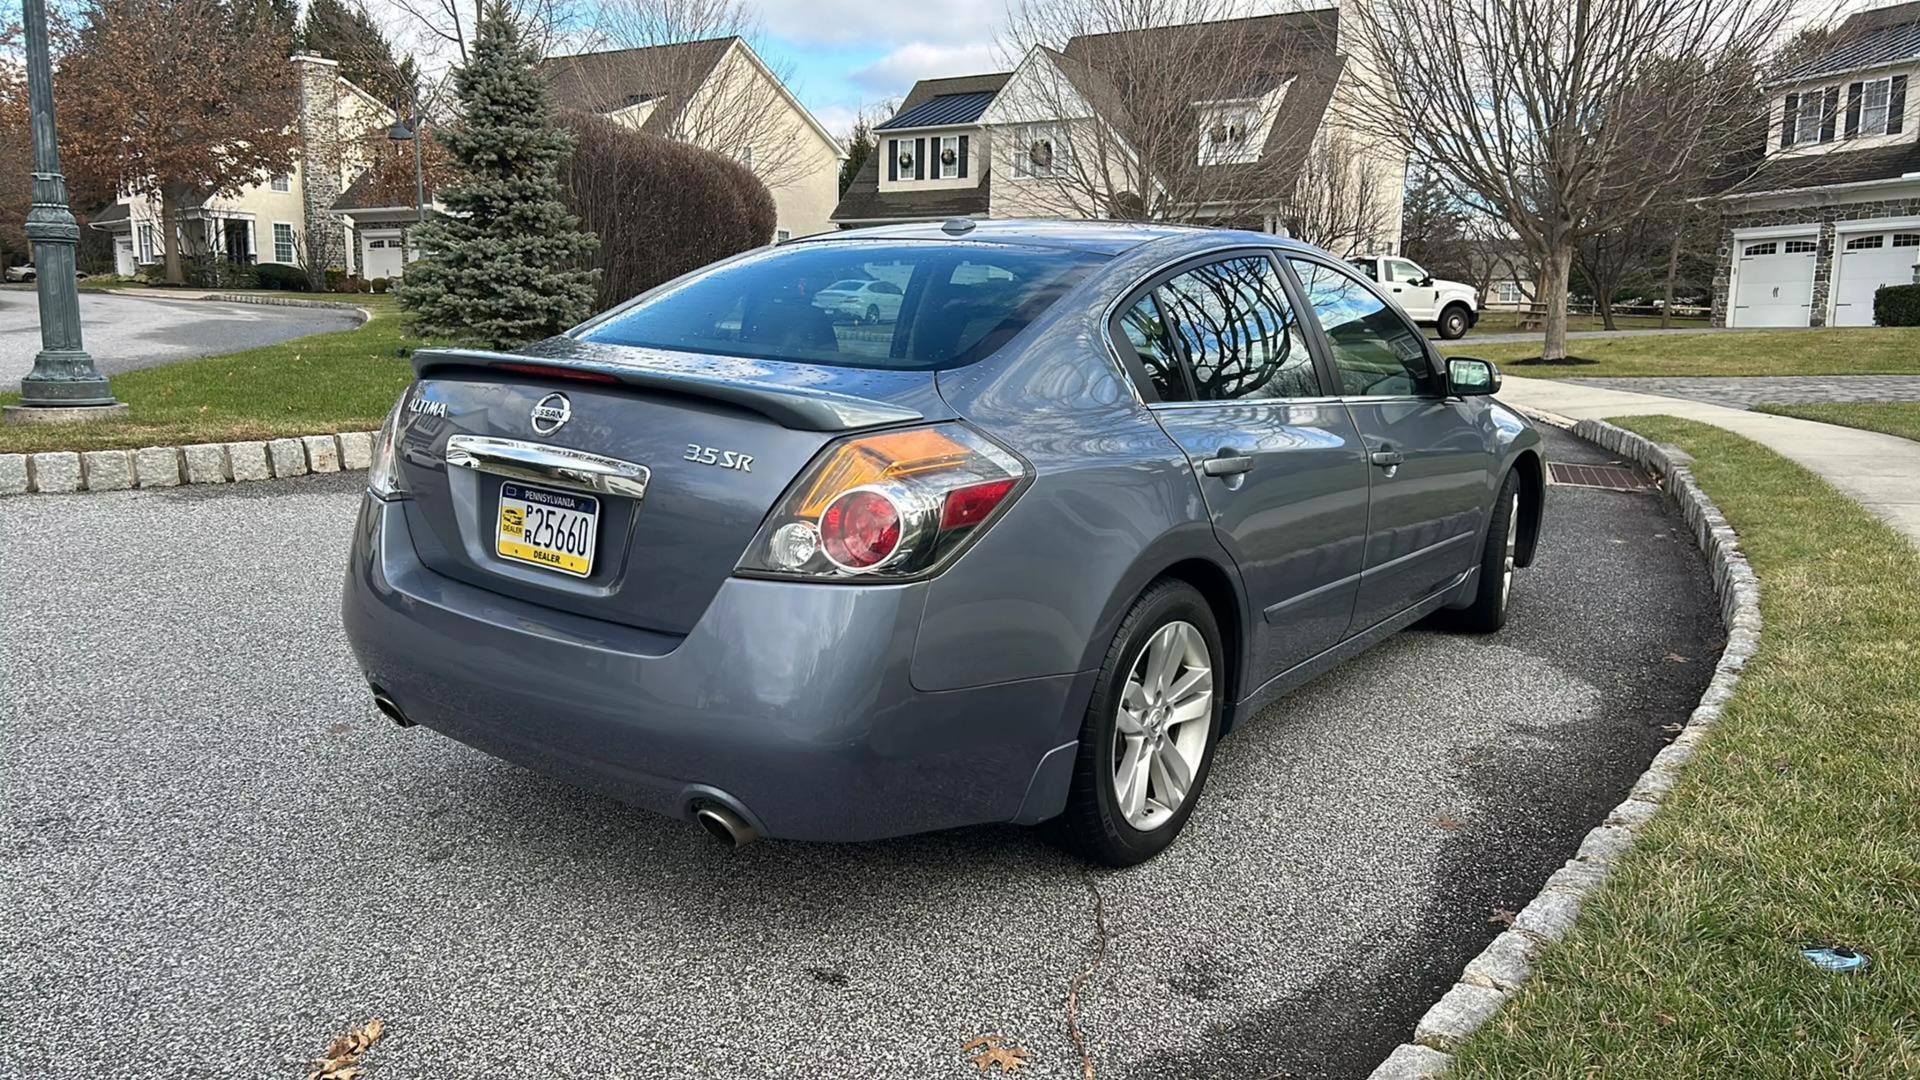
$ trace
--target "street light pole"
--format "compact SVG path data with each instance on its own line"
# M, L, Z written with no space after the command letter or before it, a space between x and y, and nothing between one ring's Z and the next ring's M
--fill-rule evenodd
M413 136L412 140L416 177L416 202L418 223L425 224L427 211L424 196L424 179L422 145L422 121L418 100L417 76L416 81L410 86Z
M128 406L118 402L83 346L75 278L78 228L67 204L66 184L60 168L56 136L48 32L44 0L23 0L33 149L32 206L24 228L33 248L42 346L30 373L21 380L21 405L5 408L5 420L11 423L54 422L124 415Z

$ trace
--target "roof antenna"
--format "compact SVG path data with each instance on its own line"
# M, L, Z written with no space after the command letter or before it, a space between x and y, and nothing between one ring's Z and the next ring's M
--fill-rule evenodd
M942 231L948 235L959 236L967 234L976 228L976 224L972 219L965 217L958 217L947 220L941 227Z

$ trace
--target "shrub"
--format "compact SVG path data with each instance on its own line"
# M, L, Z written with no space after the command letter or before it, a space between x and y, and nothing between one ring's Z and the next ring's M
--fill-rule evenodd
M1920 284L1882 286L1876 290L1874 301L1874 316L1876 324L1883 327L1903 327L1920 326Z
M727 157L688 144L638 132L599 117L571 112L563 120L574 136L575 149L562 165L560 177L569 209L600 238L600 248L582 264L600 269L595 308L602 311L667 280L735 253L769 243L777 220L772 196L751 171Z
M266 289L303 292L311 290L311 279L307 271L298 267L279 264L261 264L255 269L259 288Z
M348 277L347 271L341 268L329 267L324 270L325 291L330 292L340 292L347 291L346 284Z
M376 294L384 294L388 292L391 286L391 280L386 277L377 277L368 282L372 292Z

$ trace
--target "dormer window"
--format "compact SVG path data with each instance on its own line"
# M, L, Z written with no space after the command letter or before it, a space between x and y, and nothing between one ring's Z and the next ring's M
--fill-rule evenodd
M1046 178L1064 174L1068 166L1067 147L1061 130L1054 125L1026 125L1015 129L1013 145L1013 159L1014 176L1024 178Z
M1891 78L1866 82L1861 85L1858 133L1868 135L1884 134L1887 124L1891 87Z
M1202 106L1200 110L1201 125L1198 155L1199 164L1205 165L1254 162L1259 158L1260 149L1256 133L1260 131L1262 113L1257 102Z

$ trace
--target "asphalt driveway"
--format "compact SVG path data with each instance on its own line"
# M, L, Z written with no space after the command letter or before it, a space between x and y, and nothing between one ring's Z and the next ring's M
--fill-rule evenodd
M79 294L83 342L101 372L109 375L207 355L240 351L321 332L350 329L361 324L358 314L348 309L249 304L126 296L85 291ZM41 345L36 293L30 290L0 288L0 390L17 390L20 379L29 372Z
M689 824L657 818L501 763L421 729L399 730L373 713L338 632L338 596L357 477L241 487L0 501L0 604L9 625L0 678L0 1076L50 1078L134 1075L292 1076L347 1025L382 1016L390 1034L367 1056L368 1080L464 1076L973 1077L961 1043L994 1032L1031 1051L1029 1077L1082 1076L1066 1024L1069 989L1078 981L1078 1023L1103 1078L1364 1076L1499 927L1489 916L1519 908L1618 799L1704 688L1722 637L1704 567L1680 523L1654 496L1553 487L1542 565L1519 576L1509 629L1490 639L1415 629L1303 689L1226 743L1183 841L1153 863L1123 871L1088 871L1024 830L997 826L853 847L767 842L728 853ZM1550 432L1555 460L1606 460Z

